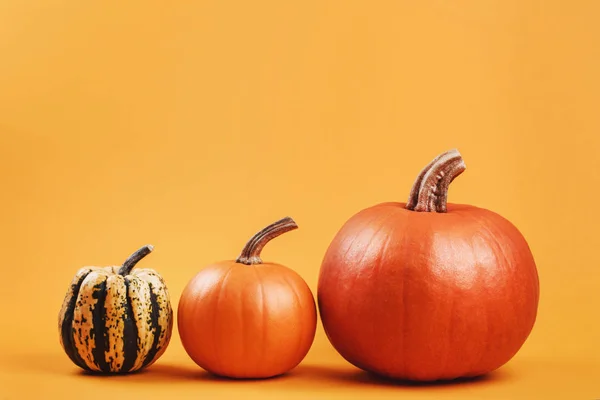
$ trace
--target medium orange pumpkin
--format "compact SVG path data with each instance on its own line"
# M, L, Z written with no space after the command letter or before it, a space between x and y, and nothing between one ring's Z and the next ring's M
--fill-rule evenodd
M282 265L262 262L260 254L265 244L275 237L298 227L289 216L268 226L249 240L237 260L219 262L203 269L188 283L181 296L178 309L178 329L185 350L200 367L214 374L234 378L265 378L283 374L298 365L306 355L313 341L316 328L316 307L312 293L303 279L294 271Z
M392 378L423 381L476 376L487 373L503 365L517 353L532 330L536 317L539 295L538 276L534 259L525 239L513 224L494 212L468 205L446 204L448 188L453 179L466 169L459 151L452 150L437 157L421 172L413 186L407 203L383 203L361 211L348 220L334 238L324 257L318 283L318 304L326 334L337 351L348 361L359 368Z

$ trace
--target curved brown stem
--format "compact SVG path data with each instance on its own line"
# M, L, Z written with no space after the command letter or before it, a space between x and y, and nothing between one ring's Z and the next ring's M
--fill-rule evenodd
M118 274L124 276L129 274L136 264L153 250L153 245L146 245L141 248L128 257L128 259L126 260L118 271Z
M414 210L417 204L422 182L426 174L432 167L444 154L440 154L424 167L419 174L414 182L409 195L409 199L406 206L410 210Z
M290 217L286 217L269 225L257 233L249 240L236 260L237 263L248 265L261 264L262 262L260 254L265 245L271 240L280 235L287 232L298 228L298 227L294 220Z
M461 155L456 148L439 155L433 160L420 172L411 189L406 208L413 211L424 212L432 212L445 213L447 210L447 196L450 183L466 169L466 167Z

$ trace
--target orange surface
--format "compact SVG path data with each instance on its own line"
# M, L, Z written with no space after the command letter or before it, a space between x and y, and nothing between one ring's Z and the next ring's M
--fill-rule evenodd
M600 74L600 3L592 1L412 2L311 1L299 2L51 2L4 2L0 8L0 175L0 238L2 259L0 340L0 399L50 397L115 398L273 398L600 399L599 245L597 199L600 185ZM523 349L509 364L484 379L457 384L428 386L389 385L372 379L345 363L331 348L319 324L315 344L299 368L287 376L269 381L235 382L209 379L185 354L176 333L164 357L144 374L104 378L81 375L64 354L58 343L57 314L71 277L80 266L116 264L144 243L156 245L143 266L158 269L169 286L175 308L184 285L200 268L214 261L236 257L249 236L268 223L290 214L301 228L277 239L264 250L264 259L284 264L300 272L314 292L321 258L336 230L353 212L382 201L405 201L418 170L435 155L455 146L463 153L468 170L451 185L450 201L490 208L511 220L527 237L539 267L541 294L538 321Z

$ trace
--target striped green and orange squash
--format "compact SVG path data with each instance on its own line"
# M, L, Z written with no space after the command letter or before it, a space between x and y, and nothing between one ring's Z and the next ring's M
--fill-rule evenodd
M84 267L77 272L66 294L59 316L59 331L61 345L70 359L78 366L87 371L106 373L124 373L137 371L154 363L166 350L172 333L173 315L167 288L161 276L152 269L138 269L132 270L136 263L152 251L152 246L144 246L129 257L122 266L106 267Z

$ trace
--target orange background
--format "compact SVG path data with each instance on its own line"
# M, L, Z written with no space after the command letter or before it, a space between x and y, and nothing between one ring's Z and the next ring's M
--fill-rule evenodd
M249 398L433 398L600 399L600 323L598 318L600 274L597 198L600 194L600 74L600 3L593 1L447 1L165 2L88 2L35 0L0 4L0 177L2 184L0 207L2 274L0 281L0 399L50 396L97 398L229 398L237 394ZM468 169L452 186L449 201L470 203L497 211L516 224L528 240L538 264L541 287L539 315L534 331L520 353L508 364L485 379L453 385L415 386L384 384L356 370L335 353L319 325L315 342L304 363L288 376L261 382L234 382L209 379L185 354L176 332L165 356L145 374L102 378L80 375L58 344L57 314L71 277L81 265L117 265L142 244L153 243L156 251L142 263L159 271L167 281L175 308L185 283L208 262L236 257L247 239L261 227L287 214L295 218L301 228L277 239L264 250L263 257L298 270L315 293L319 266L327 245L341 224L356 211L382 201L404 201L420 168L441 151L456 147L463 153Z

